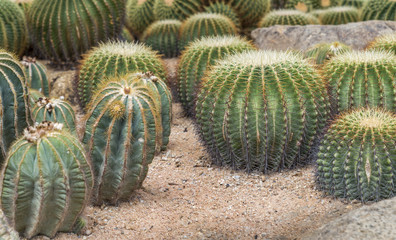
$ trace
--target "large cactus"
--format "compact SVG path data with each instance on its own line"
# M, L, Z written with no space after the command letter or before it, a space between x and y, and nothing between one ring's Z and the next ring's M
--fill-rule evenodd
M314 63L320 65L331 59L333 57L338 54L341 54L347 51L352 51L351 47L346 45L339 42L335 42L331 43L320 43L314 46L306 51L305 56Z
M44 94L45 96L49 96L50 90L50 85L49 81L47 77L47 71L46 67L42 64L36 61L36 58L27 57L23 57L22 64L25 68L27 75L27 87L38 90Z
M269 27L275 25L301 25L316 24L318 23L318 19L311 15L298 10L286 10L282 9L280 10L275 10L269 13L260 21L258 26L261 27Z
M12 52L18 55L22 54L27 44L27 32L25 16L22 10L16 3L9 0L1 0L0 3L0 49L4 49Z
M11 144L29 124L29 115L30 117L28 102L26 84L27 78L24 69L16 58L11 54L0 49L0 147L1 151L0 158L0 166L5 158Z
M84 106L89 102L96 87L104 78L136 71L152 71L157 76L162 79L165 79L166 73L163 63L159 56L154 51L142 44L123 42L109 42L100 45L100 46L91 50L85 55L81 63L77 85L78 95L81 103Z
M81 55L92 47L103 41L110 39L118 38L122 30L125 8L124 0L35 0L30 8L28 20L32 41L36 50L55 63L79 61Z
M34 127L30 127L24 130L24 136L16 141L11 147L1 175L1 195L0 199L2 208L10 223L18 232L28 239L40 233L52 238L59 231L72 231L74 226L85 206L89 201L93 183L91 168L85 156L83 147L76 137L61 129L63 124L48 122L42 122Z
M306 161L312 145L324 126L328 115L328 101L324 84L312 66L307 63L300 55L289 52L259 51L249 51L228 57L214 65L203 83L202 89L197 99L196 110L196 117L200 133L212 156L219 164L232 166L237 169L255 170L266 172L290 167Z
M368 49L381 50L393 52L396 56L396 32L394 32L392 33L380 36L375 39L369 44Z
M335 56L325 65L324 76L330 87L330 95L332 98L332 107L335 112L347 110L353 108L368 106L374 107L377 106L383 107L392 111L396 110L396 56L389 52L379 51L364 51L366 52L351 51Z
M133 33L138 35L142 33L147 27L148 26L155 21L155 16L153 13L155 0L127 0L126 11L126 25L127 25L129 29L131 29Z
M216 37L205 37L192 43L182 54L178 69L178 96L184 108L188 115L194 115L194 109L196 96L199 91L199 87L201 86L202 79L206 70L218 60L232 54L239 53L246 50L250 50L254 49L253 45L246 40L235 36L218 36Z
M360 109L345 113L333 122L321 143L317 161L318 167L318 180L321 187L328 193L337 197L360 200L364 202L369 201L378 201L386 198L390 198L396 195L396 151L395 147L396 117L393 113L377 109Z
M200 11L200 10L202 6L201 0L155 0L154 7L154 11L155 17L159 20L172 19L176 19L182 21L192 15Z
M94 196L97 204L108 202L114 204L121 200L126 200L130 197L134 190L140 187L146 176L148 170L148 166L151 162L157 149L161 144L162 136L161 111L161 97L151 78L146 78L144 74L131 74L113 79L104 84L97 92L90 103L86 117L86 126L83 141L87 146L93 165L95 180Z
M182 24L179 20L172 19L167 20L163 20L157 21L150 25L144 32L141 39L144 42L148 45L152 47L153 50L157 50L161 54L168 58L177 57L179 53L178 45L179 31Z
M239 17L236 12L232 7L230 4L226 4L225 2L213 2L208 6L204 7L205 12L221 14L230 18L233 22L237 28L237 29L241 29L241 23Z
M321 23L324 25L337 25L344 24L352 22L356 22L359 21L359 13L357 8L349 6L338 6L340 7L336 7L328 8L321 16Z
M370 20L385 20L396 21L396 1L392 0L368 0L368 2L363 6L361 14L361 20L365 21Z

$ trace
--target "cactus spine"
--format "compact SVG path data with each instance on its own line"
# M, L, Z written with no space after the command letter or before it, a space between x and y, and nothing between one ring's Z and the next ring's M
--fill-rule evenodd
M154 13L157 19L159 20L172 19L176 19L182 21L192 15L200 11L201 7L202 7L201 0L155 0L154 7Z
M352 22L356 22L359 21L359 13L357 8L348 6L342 6L338 7L333 7L326 10L321 16L321 23L325 25L337 25L344 24Z
M45 96L49 96L50 90L50 86L49 81L47 77L47 71L46 67L42 64L36 61L36 58L24 57L23 56L22 64L25 68L27 75L28 79L27 83L27 87L35 89L41 91Z
M155 18L155 16L153 13L155 0L127 0L126 11L126 17L127 21L126 24L131 31L135 34L140 35L150 24L154 22Z
M386 198L390 198L396 195L396 188L394 183L396 182L396 152L395 148L396 116L392 113L377 109L360 109L344 114L334 121L322 140L317 160L318 168L318 181L323 190L332 195L337 197L360 200L364 202L369 201L378 201Z
M184 108L188 115L194 115L194 111L196 96L199 91L199 87L201 86L202 79L207 69L217 61L235 53L239 53L246 50L250 50L254 49L251 43L244 39L234 36L218 36L216 37L205 37L192 43L182 54L178 69L178 96Z
M78 218L89 200L93 182L91 168L85 156L83 147L79 140L66 131L61 130L63 124L47 122L43 122L34 127L30 127L24 130L24 136L16 141L11 148L2 172L1 198L0 198L2 209L13 227L26 238L30 238L38 234L43 234L52 238L59 231L71 231Z
M322 64L329 60L333 57L338 54L341 54L347 51L352 51L351 47L348 46L344 44L338 42L335 42L331 43L320 43L307 50L305 56L309 59L315 64L321 65Z
M155 22L146 29L142 36L142 41L144 42L154 50L158 51L159 53L164 55L165 57L170 58L176 57L179 55L178 42L178 37L180 28L182 24L179 20L169 19L171 20L161 20Z
M200 133L210 152L218 164L229 165L236 169L256 170L266 172L290 167L305 161L310 152L310 148L325 124L328 113L327 96L325 87L315 70L299 55L289 52L261 51L250 51L237 54L220 61L208 72L197 100L196 109L196 117Z
M269 27L275 25L303 25L314 24L318 23L318 19L311 15L297 10L286 10L282 9L280 10L276 10L269 13L260 21L259 26L260 27Z
M368 0L368 2L363 6L361 14L361 19L362 21L373 20L385 20L396 21L396 2L393 0Z
M232 7L230 4L226 4L225 2L214 2L204 8L205 12L212 13L221 14L231 19L232 21L235 25L238 30L241 29L241 23L239 18L236 12Z
M359 52L355 51L351 51L333 57L326 65L324 71L324 77L329 84L330 92L332 98L332 108L336 111L343 111L354 108L369 106L374 107L378 106L393 111L396 107L396 56L389 52L373 51Z
M379 50L389 51L394 53L396 56L396 33L391 33L389 34L383 35L378 37L372 42L369 44L368 49Z

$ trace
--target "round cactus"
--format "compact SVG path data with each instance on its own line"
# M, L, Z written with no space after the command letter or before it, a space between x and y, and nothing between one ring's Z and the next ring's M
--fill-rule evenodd
M123 40L129 42L133 42L135 41L135 37L131 34L131 32L125 27L124 26L121 34L121 40Z
M237 13L241 21L242 27L246 28L255 27L257 26L257 24L264 15L270 11L271 4L271 0L226 0L235 10Z
M388 34L381 36L377 37L374 41L369 44L368 49L381 50L389 51L394 53L396 56L396 33L390 33L392 34Z
M154 6L155 0L127 0L126 11L126 20L127 18L126 24L131 31L135 34L140 34L155 20L155 16L153 13Z
M82 142L86 143L93 166L95 178L94 196L97 205L106 202L114 204L121 200L129 199L134 190L141 186L147 174L148 166L152 161L157 148L161 146L162 134L161 113L161 98L156 86L152 83L152 79L144 74L131 74L112 79L100 87L90 103L86 117L86 127Z
M157 21L150 25L145 31L142 36L141 40L158 52L168 58L176 57L179 55L178 42L178 37L180 28L182 24L179 20L169 19L171 20L163 20Z
M377 51L364 51L366 52L351 51L333 57L326 65L324 71L324 77L329 84L332 101L332 107L335 112L347 110L353 108L369 106L374 107L378 106L387 109L392 110L396 109L396 56L389 52Z
M313 16L309 14L296 10L286 10L282 9L280 10L276 10L269 13L260 21L259 26L260 27L269 27L275 25L300 25L317 24L318 20Z
M352 51L351 47L348 46L344 44L338 42L335 42L331 43L320 43L307 50L306 54L304 55L314 63L319 65L324 63L336 55L339 54L343 53L347 51Z
M11 144L29 124L29 108L27 94L27 90L25 85L27 78L23 67L16 58L15 56L0 49L0 130L0 148L1 152L0 157L0 166L5 158Z
M128 72L143 71L152 71L157 76L162 79L165 79L166 73L163 63L157 53L144 45L135 43L121 42L107 42L91 50L86 54L85 54L80 67L79 76L77 84L78 95L81 103L84 107L89 102L96 87L105 78L124 74Z
M20 239L18 234L10 225L9 227L8 221L5 216L2 210L0 210L0 239L7 240L18 240Z
M235 36L221 36L219 37L205 37L192 43L182 54L178 69L178 96L184 108L188 115L194 115L195 100L203 77L206 70L218 60L235 53L239 53L246 50L250 50L254 49L253 45L246 40Z
M214 36L233 35L237 35L237 29L234 24L229 18L225 16L220 14L208 13L199 13L192 16L185 21L182 25L180 29L179 49L182 50L192 41L197 40L205 36Z
M154 13L157 19L159 20L172 19L176 19L182 21L192 15L200 11L200 10L202 6L201 0L155 0L154 7Z
M396 1L392 0L368 0L368 2L363 6L361 14L361 19L362 21L373 20L385 20L396 21Z
M324 25L337 25L344 24L352 22L356 22L359 21L359 13L357 8L349 6L342 6L338 7L333 7L328 9L324 12L323 13L321 17L321 23Z
M235 25L237 29L241 29L241 23L239 18L236 12L232 7L230 4L226 4L225 2L213 2L208 6L204 7L205 12L221 14L230 18Z
M202 89L197 99L196 110L196 118L202 138L216 162L223 165L229 165L236 169L256 170L266 172L291 167L306 161L311 147L324 126L328 115L328 101L325 86L313 67L305 61L301 55L289 52L261 51L249 51L228 57L214 65L204 80Z
M50 86L49 81L47 77L47 71L46 67L42 64L36 61L36 58L27 57L23 57L22 64L25 68L27 75L27 87L38 90L44 94L45 96L49 96L50 90Z
M22 10L16 3L9 0L1 0L0 3L0 49L2 48L8 51L10 51L20 56L24 51L26 47L27 43L27 30L25 16Z
M1 175L1 195L0 199L2 208L10 223L18 232L28 238L41 234L52 237L59 231L72 231L76 222L89 200L93 184L93 179L90 165L85 156L83 147L76 137L61 129L63 124L47 122L42 122L34 127L30 127L24 130L24 136L16 141L11 147Z
M345 113L333 122L321 143L317 161L318 167L318 181L323 190L332 195L337 197L351 199L356 199L364 202L369 201L378 201L382 199L390 198L396 195L396 156L395 142L396 124L396 116L392 113L377 109L358 109L348 113Z
M30 8L28 17L29 29L35 49L56 64L67 63L78 61L81 55L92 47L103 41L118 38L122 30L125 8L124 0L35 0Z

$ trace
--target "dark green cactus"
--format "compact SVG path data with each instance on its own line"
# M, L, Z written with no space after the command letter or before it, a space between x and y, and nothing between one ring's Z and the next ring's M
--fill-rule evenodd
M239 53L246 50L250 50L254 49L253 45L245 39L234 36L219 36L215 37L205 37L190 44L182 54L178 69L178 93L179 99L188 115L194 116L195 99L201 85L202 79L207 69L217 61L235 53Z
M179 31L182 24L179 20L171 19L169 20L163 20L157 21L150 25L144 32L141 39L144 42L154 50L158 51L159 53L164 55L165 57L170 58L176 57L179 55L178 42Z
M18 240L20 239L18 233L10 226L9 225L8 221L5 216L2 210L0 210L0 239L5 240Z
M27 87L38 90L44 94L45 96L49 96L50 90L50 86L49 81L47 77L47 71L46 67L42 64L36 61L36 58L24 57L23 56L22 64L25 68L27 75Z
M344 24L352 22L356 22L359 21L359 13L357 8L349 6L338 6L340 7L335 7L329 8L325 11L323 13L320 20L323 25L337 25Z
M155 0L127 0L126 13L126 20L127 18L126 24L128 27L133 33L138 35L142 33L149 25L155 21L155 16L153 13Z
M366 52L351 51L333 57L326 65L324 71L324 77L329 84L330 92L332 99L332 108L335 112L348 110L349 109L368 106L375 107L381 107L393 111L396 109L396 56L389 52L379 51L364 51Z
M35 105L32 111L32 118L33 122L37 122L39 123L43 121L50 121L56 123L62 123L64 127L68 129L70 132L75 133L76 131L76 119L74 111L72 107L68 102L64 101L62 97L58 99L49 99L46 97L42 97L37 100Z
M362 21L373 20L385 20L396 21L396 1L392 0L368 0L366 4L363 6L361 14L361 19Z
M182 21L192 15L200 11L202 7L201 0L155 0L154 7L154 13L157 20L176 19Z
M396 56L396 32L392 33L377 37L376 39L369 44L368 49L381 50L393 52Z
M236 12L232 7L230 4L226 4L225 2L213 2L208 6L204 7L205 12L221 14L230 18L235 25L237 29L241 29L241 23L239 17Z
M378 201L382 199L391 198L396 195L396 153L395 144L396 122L396 117L393 113L378 109L359 109L348 113L345 113L335 120L322 140L317 160L318 168L318 182L322 189L329 194L340 198L355 199L365 202L370 201Z
M205 36L212 36L237 35L237 29L234 24L229 18L225 16L220 14L208 13L199 13L192 16L185 21L182 25L180 31L179 47L182 51L191 41L197 40Z
M27 90L25 85L27 78L23 67L16 58L15 56L0 49L0 130L0 148L1 152L0 157L0 166L5 158L11 144L29 124L30 115L29 110L27 94Z
M241 21L242 27L246 28L255 27L257 26L257 24L264 15L270 11L270 9L271 5L270 0L224 0L227 2L234 8L238 15Z
M339 54L343 53L347 51L352 51L351 47L348 46L339 42L335 42L331 43L320 43L307 50L305 54L306 58L307 58L315 64L321 65L322 64L329 60L336 55Z
M196 110L196 117L201 135L209 151L218 164L231 166L236 169L256 170L262 172L272 171L291 167L306 162L312 145L325 125L328 114L328 101L325 86L313 67L305 61L301 55L290 52L260 51L249 51L228 57L213 66L204 81L202 89L197 99Z
M47 122L42 122L34 127L30 127L24 130L24 136L16 141L11 147L1 175L1 206L11 225L21 234L27 238L40 234L53 238L58 231L71 231L76 221L89 201L93 183L91 167L85 156L83 147L79 140L68 132L62 129L62 124Z
M0 3L0 49L4 49L12 52L20 56L24 51L26 47L27 43L27 30L25 16L22 10L16 3L9 0L1 0Z
M122 30L125 8L124 0L35 0L30 8L28 17L29 29L35 49L49 59L54 63L59 64L64 62L68 63L78 61L82 54L100 42L118 38Z
M286 10L282 9L280 10L276 10L269 13L260 21L258 26L261 27L269 27L275 25L301 25L316 24L320 21L313 16L309 14L296 10Z
M114 204L120 201L129 199L134 190L141 187L148 170L148 166L152 161L156 150L162 145L161 102L160 94L151 79L144 77L144 74L130 74L109 80L100 87L90 103L86 117L85 132L82 140L87 146L89 155L93 165L95 180L94 196L97 205L106 202Z
M162 79L165 79L166 75L166 71L162 61L156 52L142 44L123 42L109 42L100 45L100 46L89 51L84 57L81 63L77 85L78 95L81 103L84 107L89 102L96 87L104 78L124 74L128 72L143 71L152 71L157 76Z

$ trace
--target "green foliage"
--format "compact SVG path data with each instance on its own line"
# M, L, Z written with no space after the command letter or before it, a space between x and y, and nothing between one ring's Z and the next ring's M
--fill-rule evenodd
M217 61L235 53L239 53L246 50L250 50L254 49L253 45L245 39L234 36L224 36L220 37L205 37L190 44L182 54L178 69L178 93L179 99L188 115L194 115L195 99L201 85L202 79L207 69Z
M339 54L343 53L347 51L352 51L351 47L348 46L344 44L338 42L334 42L332 43L320 43L307 50L305 54L306 58L310 59L314 64L318 64L319 65L323 64L327 61L329 60L336 55Z
M154 7L154 13L157 20L176 19L182 21L192 15L200 11L202 6L201 0L155 0Z
M362 21L373 20L385 20L396 21L396 1L392 0L368 0L366 4L363 6L361 14L361 19Z
M91 167L85 156L84 149L79 140L68 132L61 129L63 124L48 122L43 122L34 127L30 127L24 130L24 136L17 140L11 147L1 175L1 205L4 212L13 227L27 239L39 234L53 238L58 231L71 231L77 219L89 201L93 183Z
M18 55L21 55L25 49L27 44L27 29L25 21L25 16L23 12L16 3L9 0L1 0L0 3L0 49L4 49L12 52Z
M325 86L313 67L304 60L301 55L290 52L262 51L249 51L231 56L218 62L211 69L204 80L202 89L197 99L196 110L196 117L201 135L209 151L218 164L231 166L236 169L256 170L261 172L265 172L288 168L307 161L311 147L325 125L328 114L328 101Z
M49 81L47 77L47 71L46 67L42 64L36 61L36 58L24 57L23 56L22 64L25 68L27 75L27 87L30 88L38 90L44 94L45 96L49 96L50 90L50 86Z
M8 223L8 221L5 216L2 210L0 210L0 239L5 240L18 240L20 239L18 234Z
M318 19L311 15L297 10L288 10L280 9L282 10L278 10L272 11L265 16L259 23L258 27L269 27L275 25L301 25L316 24L318 23Z
M182 24L179 20L169 19L171 20L163 20L157 21L150 25L145 31L142 36L141 40L153 49L164 55L165 57L170 58L176 57L179 55L178 42L178 37L180 28Z
M78 95L81 103L84 107L89 102L96 87L103 79L117 75L122 75L128 72L143 71L152 71L157 76L162 79L165 79L166 73L163 63L159 56L154 51L142 44L123 42L107 42L91 50L86 54L81 62L77 87Z
M27 90L25 85L27 78L23 67L16 58L15 56L0 49L0 130L0 166L5 158L11 144L15 139L19 137L23 129L29 125L29 110L27 94Z
M236 12L232 7L230 4L227 4L223 2L216 2L212 3L208 6L204 7L205 12L221 14L231 19L237 29L241 29L241 23L239 18Z
M30 9L28 19L29 29L35 49L47 58L57 64L64 62L68 63L79 60L82 54L100 42L110 39L118 38L122 30L125 8L124 0L34 0Z
M369 44L368 49L381 50L393 52L396 56L396 33L391 33L381 36L377 37L374 41Z
M365 52L351 51L333 57L326 65L324 71L324 76L329 85L332 99L332 108L336 111L343 111L354 108L370 106L371 107L381 107L393 111L396 107L396 56L389 52L379 51L367 51Z
M356 22L359 21L359 13L357 8L348 6L341 6L339 7L335 7L329 8L322 13L321 18L321 23L324 25L337 25L344 24L352 22Z
M141 34L150 24L154 22L155 18L155 16L153 13L155 0L127 0L126 11L126 24L131 31L135 34Z
M390 198L396 195L396 153L395 145L396 121L396 116L392 113L377 109L360 109L344 114L334 121L322 140L317 160L318 168L318 181L323 190L329 194L338 197L350 199L357 199L364 202L371 201L378 201L382 199Z
M233 35L237 35L237 30L233 22L229 18L225 16L220 14L208 13L199 13L192 16L185 21L182 25L180 30L179 49L182 50L192 41L200 39L205 36L214 36Z

